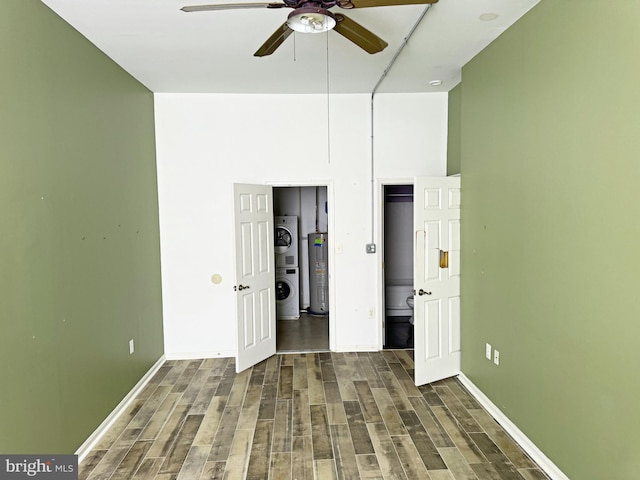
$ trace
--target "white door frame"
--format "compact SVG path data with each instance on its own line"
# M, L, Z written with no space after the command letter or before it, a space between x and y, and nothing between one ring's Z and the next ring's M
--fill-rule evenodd
M327 201L328 205L327 218L327 232L329 241L328 258L328 271L329 281L328 285L329 293L329 347L330 351L336 351L335 327L337 319L335 307L335 282L333 278L333 272L335 272L335 257L334 238L333 234L334 230L334 185L333 180L320 180L290 181L292 182L267 182L274 188L301 187L312 187L319 186L327 188Z

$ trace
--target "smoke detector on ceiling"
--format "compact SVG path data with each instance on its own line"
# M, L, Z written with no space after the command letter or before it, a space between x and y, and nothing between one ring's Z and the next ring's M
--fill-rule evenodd
M479 18L482 21L492 21L498 18L499 15L496 13L487 12L480 15Z

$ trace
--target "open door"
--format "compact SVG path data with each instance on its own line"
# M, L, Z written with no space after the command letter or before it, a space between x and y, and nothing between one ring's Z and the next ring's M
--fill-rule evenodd
M236 283L234 287L237 297L237 346L236 371L240 372L275 354L276 350L276 337L275 288L272 197L272 187L263 185L234 184L235 246L236 274Z
M417 386L457 375L460 371L460 177L442 177L440 178L417 178L414 189L414 225L415 229L414 286L414 334L415 380Z

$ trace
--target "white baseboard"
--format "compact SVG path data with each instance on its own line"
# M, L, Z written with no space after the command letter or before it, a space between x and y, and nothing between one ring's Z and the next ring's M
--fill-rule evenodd
M166 359L163 355L147 372L124 398L98 427L85 441L78 449L75 453L78 457L78 462L81 462L95 446L106 432L115 422L156 373L164 363Z
M471 380L461 373L458 377L460 381L476 399L493 417L503 428L552 480L569 480L569 478L506 416Z
M227 351L229 352L165 352L165 356L166 360L192 360L214 358L236 358L236 352Z

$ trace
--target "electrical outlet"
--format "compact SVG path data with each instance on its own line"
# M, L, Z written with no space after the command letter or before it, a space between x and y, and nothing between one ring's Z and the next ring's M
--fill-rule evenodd
M374 307L370 307L368 313L369 318L373 318L375 314L375 309Z
M134 341L135 340L131 339L129 341L129 353L132 354L134 353Z
M500 354L498 350L494 350L494 353L493 360L496 366L500 364Z
M366 253L371 254L377 253L376 252L376 247L375 243L368 243L370 244L366 244Z
M487 343L486 342L485 353L486 359L491 360L492 356L492 348L491 344Z

